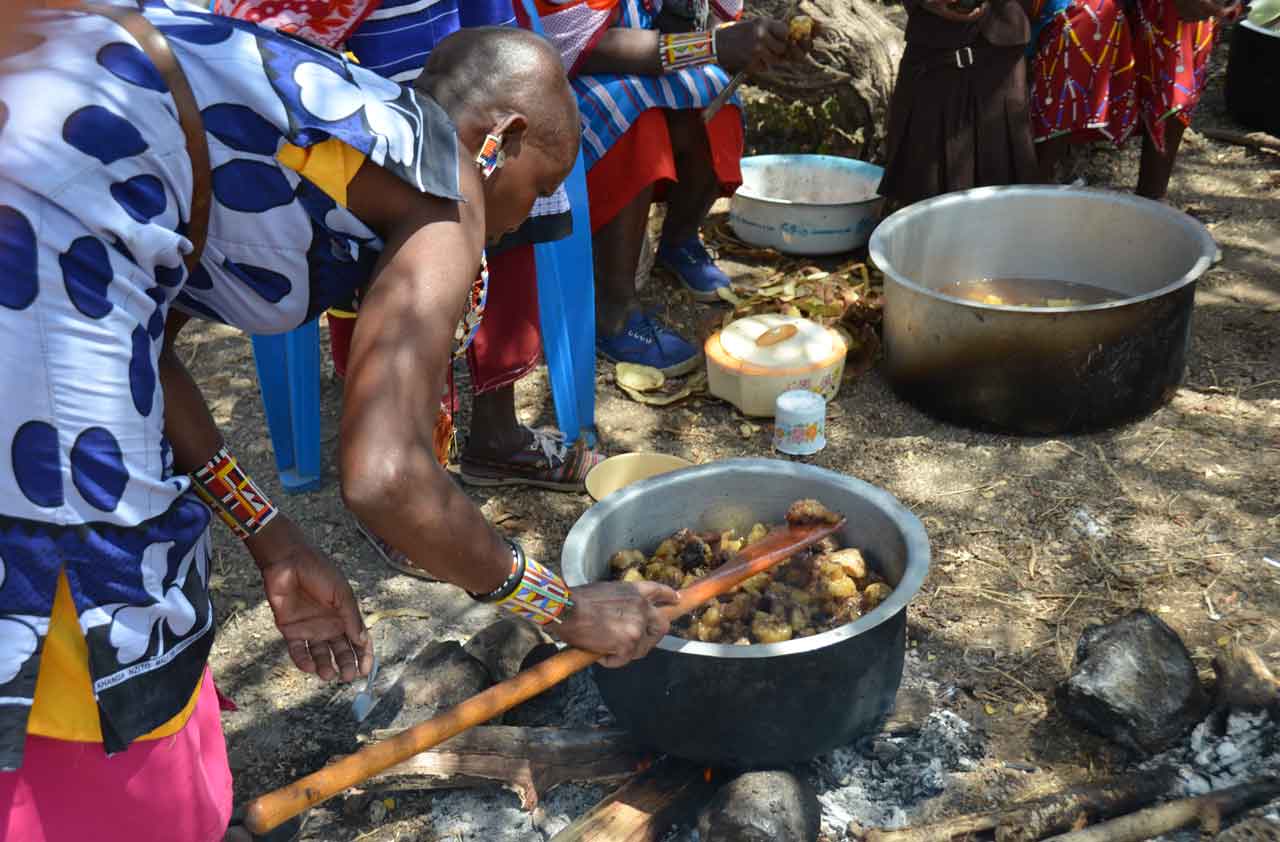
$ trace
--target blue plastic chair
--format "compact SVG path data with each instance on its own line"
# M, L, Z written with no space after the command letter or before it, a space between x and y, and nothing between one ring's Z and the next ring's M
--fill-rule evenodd
M584 159L580 148L576 163L565 184L572 212L573 232L567 239L535 246L541 333L558 424L570 444L582 435L590 445L595 445L595 297L590 219ZM532 0L521 0L534 32L544 34Z
M321 481L319 382L319 336L318 321L314 320L286 334L252 337L260 390L281 483L287 493L301 493L317 488Z

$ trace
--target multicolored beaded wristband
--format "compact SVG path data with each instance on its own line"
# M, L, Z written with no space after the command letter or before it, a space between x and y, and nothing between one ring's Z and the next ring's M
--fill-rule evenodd
M473 597L479 600L500 606L513 614L541 626L560 622L564 614L574 605L569 588L559 576L539 563L526 558L521 547L515 541L508 541L513 553L513 570L504 583L488 594Z
M713 63L717 60L714 32L709 31L698 31L685 33L666 34L659 36L659 58L663 74L689 67Z
M224 444L204 466L191 474L194 489L203 502L243 541L262 530L279 513L276 507L239 466Z

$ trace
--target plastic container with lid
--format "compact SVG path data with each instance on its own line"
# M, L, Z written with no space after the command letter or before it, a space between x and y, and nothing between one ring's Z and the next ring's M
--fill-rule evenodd
M803 389L816 392L829 401L838 393L847 351L844 340L837 331L804 318L774 314L762 314L737 320L711 336L705 344L709 392L731 403L748 416L773 417L777 397L787 390Z

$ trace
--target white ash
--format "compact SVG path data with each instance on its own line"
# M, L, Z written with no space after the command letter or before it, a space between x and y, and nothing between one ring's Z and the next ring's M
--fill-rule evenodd
M566 682L567 688L566 698L561 721L563 727L574 728L601 727L614 725L615 721L604 702L589 671L585 671L574 675Z
M906 826L923 802L943 792L951 773L973 770L983 754L982 742L967 723L951 711L939 710L931 713L918 731L896 736L881 735L865 739L810 763L807 773L818 792L822 810L823 830L835 839L842 839L851 821L866 827L896 828Z
M602 699L589 671L583 671L576 674L549 691L527 702L509 714L507 718L508 723L529 727L559 727L573 729L607 727L615 726L615 721Z
M1265 777L1280 774L1280 723L1274 715L1264 711L1252 712L1236 711L1223 718L1219 713L1212 714L1197 726L1185 742L1144 762L1140 768L1171 766L1177 770L1177 779L1169 798L1191 797ZM1197 825L1192 825L1179 831L1159 837L1152 842L1195 842L1200 835ZM1280 824L1280 812L1273 806L1261 812L1262 817Z
M922 804L945 790L950 774L972 770L984 753L980 738L964 720L948 710L932 711L918 731L891 736L881 735L865 738L806 764L799 771L816 789L822 811L822 832L827 839L844 840L852 821L864 827L897 828L907 826L917 815ZM665 837L663 842L700 842L696 829L679 827Z
M604 797L607 791L603 787L563 784L547 793L532 814L524 811L514 793L496 788L457 790L436 794L431 801L431 830L436 838L459 842L545 842L560 832Z
M1218 714L1211 715L1196 727L1186 742L1144 763L1145 768L1157 765L1173 765L1179 773L1174 797L1190 797L1271 775L1280 774L1280 723L1275 716L1264 711L1256 712L1235 711L1229 714L1224 723Z

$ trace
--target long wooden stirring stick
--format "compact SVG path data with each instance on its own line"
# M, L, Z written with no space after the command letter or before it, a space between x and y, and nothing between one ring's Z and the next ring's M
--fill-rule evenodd
M570 648L478 694L447 711L411 727L386 740L368 746L286 786L255 799L247 805L245 825L253 834L265 834L302 811L474 726L483 723L537 695L601 659L600 654ZM678 602L661 610L672 621L842 528L844 520L838 523L782 528L743 550L736 558L680 592Z

